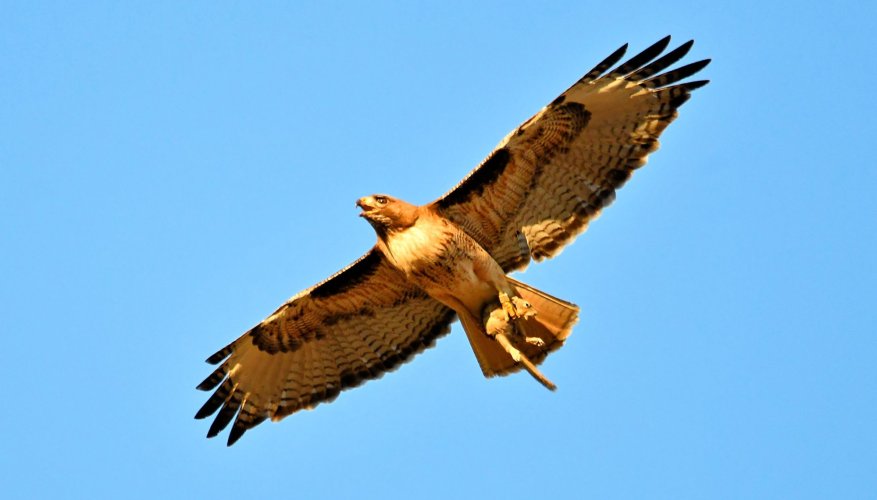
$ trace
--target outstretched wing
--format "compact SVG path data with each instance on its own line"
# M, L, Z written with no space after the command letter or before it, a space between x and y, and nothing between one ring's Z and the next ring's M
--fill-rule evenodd
M617 50L552 102L509 134L486 159L455 188L431 205L434 209L463 228L486 248L506 271L524 268L532 257L538 261L553 256L578 235L614 199L615 193L637 168L645 164L648 154L658 149L658 136L677 117L677 110L690 96L691 91L709 82L705 81L678 82L704 68L710 60L696 62L659 74L687 54L694 41L688 42L660 57L670 41L669 36L607 73L624 55L627 45Z
M200 419L219 412L209 430L208 437L216 436L235 418L228 440L230 446L248 430L268 418L278 420L298 410L333 400L342 390L357 386L395 368L434 343L435 339L447 333L455 313L412 285L374 247L369 253L327 280L293 297L265 320L206 360L220 366L199 385L198 390L216 390L195 416Z

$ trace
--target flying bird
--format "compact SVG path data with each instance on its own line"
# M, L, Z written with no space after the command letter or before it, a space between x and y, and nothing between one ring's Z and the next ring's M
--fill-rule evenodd
M206 436L214 437L234 420L228 439L229 446L265 419L279 420L295 412L334 399L342 391L383 375L432 345L459 318L485 377L501 376L524 369L549 390L556 386L536 368L548 354L562 346L578 319L578 307L511 278L507 274L556 255L594 220L636 169L658 148L658 136L677 117L677 110L706 80L680 82L707 66L708 58L664 72L690 52L692 40L662 55L670 42L669 35L617 67L628 46L620 47L540 111L508 134L480 165L447 194L421 207L387 195L368 195L355 202L362 216L375 230L378 242L358 260L321 283L295 295L268 317L206 360L218 367L197 388L214 392L196 415L199 420L218 412Z

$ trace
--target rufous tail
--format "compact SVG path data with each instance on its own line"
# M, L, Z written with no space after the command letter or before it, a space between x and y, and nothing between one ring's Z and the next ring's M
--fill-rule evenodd
M531 374L539 371L528 365L527 360L534 365L540 364L547 355L561 347L578 319L579 308L574 304L557 298L511 278L507 278L521 298L530 303L536 312L535 316L513 321L517 334L506 336L512 345L525 356L526 360L515 360L497 340L486 333L484 323L473 318L459 317L481 368L486 377L501 376L526 368ZM552 388L553 384L534 375L545 387Z

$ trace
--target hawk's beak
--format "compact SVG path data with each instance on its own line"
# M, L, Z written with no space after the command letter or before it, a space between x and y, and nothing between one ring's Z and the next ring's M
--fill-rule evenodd
M362 210L359 215L362 217L365 216L366 212L373 208L367 203L367 198L361 198L356 201L355 205Z

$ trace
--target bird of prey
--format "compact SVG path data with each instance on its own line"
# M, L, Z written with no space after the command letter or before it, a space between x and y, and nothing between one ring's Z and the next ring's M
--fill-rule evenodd
M375 230L378 242L359 259L328 279L292 297L267 318L206 360L219 366L197 388L214 392L196 415L199 420L218 412L207 434L213 438L233 420L228 446L265 419L279 420L299 410L308 409L399 366L449 332L451 323L459 318L485 377L500 376L524 369L550 390L555 386L537 368L547 355L562 346L578 317L578 307L509 277L508 273L553 256L574 239L614 199L615 193L658 147L658 136L677 117L677 109L707 80L681 82L708 65L709 59L666 70L689 52L692 40L664 54L671 40L668 36L618 66L628 45L616 50L550 103L508 134L480 165L444 196L419 207L387 195L370 195L356 201L362 216Z

